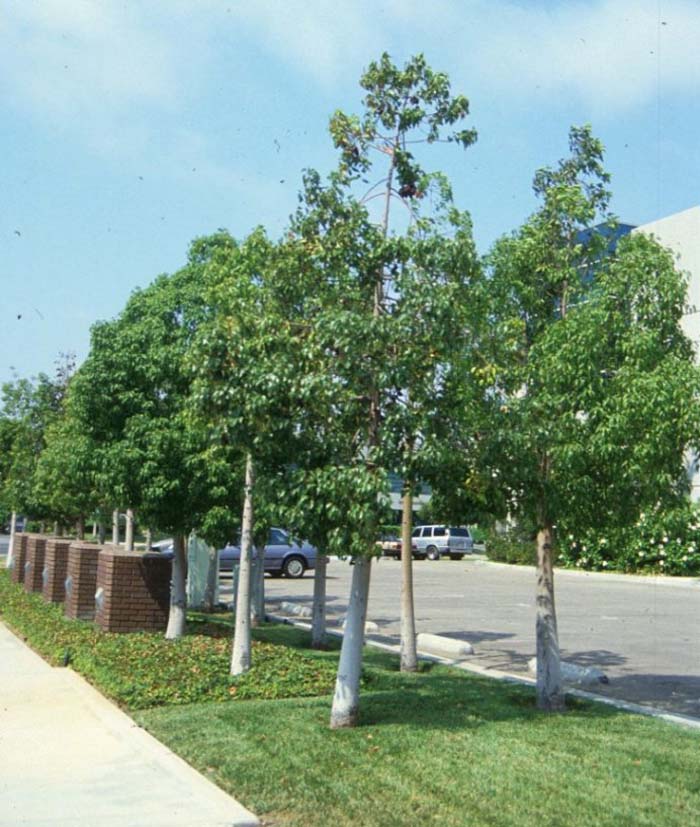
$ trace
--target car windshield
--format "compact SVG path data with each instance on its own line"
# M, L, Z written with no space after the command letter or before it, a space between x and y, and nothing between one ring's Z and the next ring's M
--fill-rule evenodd
M451 536L462 537L470 537L468 529L464 528L456 527L449 527L449 533Z

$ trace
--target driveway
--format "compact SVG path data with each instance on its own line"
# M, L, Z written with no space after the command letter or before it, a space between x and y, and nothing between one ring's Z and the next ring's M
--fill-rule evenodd
M631 577L604 574L556 571L555 584L560 641L563 658L582 665L596 665L608 675L611 683L595 687L597 693L700 718L700 581ZM429 632L467 640L475 646L474 662L486 668L527 674L527 662L535 653L534 569L526 567L507 566L469 558L462 561L415 561L414 583L417 632ZM368 617L379 626L381 635L396 643L399 638L400 563L383 558L373 564ZM328 619L341 618L346 610L351 570L349 563L332 559L328 567ZM313 577L310 571L302 580L266 579L267 600L295 600L311 606ZM223 600L230 590L222 589Z

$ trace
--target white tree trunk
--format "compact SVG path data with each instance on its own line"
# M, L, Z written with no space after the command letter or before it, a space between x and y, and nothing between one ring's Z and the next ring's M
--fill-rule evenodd
M314 573L314 582L312 616L311 645L313 649L325 649L327 637L326 616L326 593L327 571L327 557L320 549L316 558L316 567Z
M112 514L112 544L118 547L119 543L119 510L114 510Z
M93 520L92 525L92 530L91 535L94 540L97 536L98 530L98 526L97 521Z
M214 610L217 599L216 597L219 573L219 555L218 551L214 546L209 546L209 557L206 582L204 597L204 610L210 612Z
M6 562L6 568L11 568L13 564L14 546L16 531L16 511L13 510L11 516L10 533L10 537Z
M186 584L187 574L186 541L184 535L176 534L173 539L174 556L172 563L172 573L170 607L168 623L165 635L165 639L176 639L184 636L186 624Z
M413 514L412 509L412 494L410 490L405 490L402 501L401 568L402 572L401 593L401 618L400 622L401 642L400 667L401 671L416 672L418 662L417 658L413 582L412 535Z
M537 706L541 709L552 711L564 710L565 700L561 679L560 655L554 595L552 548L552 528L548 525L539 528L537 535L536 640L537 672L536 690L537 694Z
M232 675L242 674L250 669L251 657L251 558L254 512L253 507L254 471L252 458L250 453L246 459L245 484L238 586L235 607L236 614L230 673Z
M251 621L253 626L257 626L264 622L265 616L264 564L264 558L265 550L264 546L257 546L255 550L253 559L254 563L251 570L252 590Z
M134 513L132 509L128 508L126 511L125 544L126 551L133 551L134 547Z
M362 662L362 656L371 571L371 558L355 558L352 575L351 590L339 663L330 720L331 729L355 726L358 720L359 708L359 692Z
M145 549L147 552L151 550L152 540L152 532L150 528L147 528L145 534Z

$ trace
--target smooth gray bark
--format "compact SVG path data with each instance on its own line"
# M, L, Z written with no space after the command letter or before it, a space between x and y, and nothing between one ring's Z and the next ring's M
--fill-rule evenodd
M235 605L235 623L230 672L231 675L239 675L249 670L251 661L251 553L253 538L253 524L254 516L253 505L254 471L252 456L248 454L246 462L245 480L238 587Z
M106 536L106 527L104 522L101 519L98 524L98 532L97 534L98 538L98 542L101 546L105 544Z
M114 510L112 514L112 544L116 546L119 545L119 510Z
M145 550L150 551L152 543L152 532L150 528L147 528L145 534Z
M217 549L213 546L209 546L209 558L206 583L204 595L204 611L214 611L216 600L216 589L218 581L219 571L219 554Z
M413 518L412 505L412 494L410 490L406 490L403 495L402 502L401 570L402 572L400 613L400 671L415 672L418 666L416 639L413 582L412 533Z
M554 596L552 549L552 529L549 524L539 528L537 536L536 637L537 673L536 690L538 707L544 710L555 711L564 710L565 700L561 678L560 654Z
M311 646L315 649L325 649L327 640L326 608L327 556L319 550L316 559L316 567L314 573L314 581L312 615Z
M371 569L371 558L357 557L354 561L350 595L330 719L330 728L354 727L357 723L359 711L359 695L365 625L368 601Z
M14 546L16 531L16 511L13 510L11 516L10 533L10 537L6 562L6 568L11 568L13 564Z
M78 519L76 526L76 534L78 540L84 540L85 536L85 518L81 515Z
M265 609L264 605L265 601L264 596L264 546L256 546L253 553L251 571L251 591L252 595L251 606L251 622L254 627L264 622Z
M125 547L127 551L133 551L134 547L134 513L132 509L128 508L126 512L125 541Z
M176 534L173 539L173 546L174 554L172 564L172 573L170 607L168 623L165 635L165 639L176 639L184 636L186 624L186 586L187 572L186 541L184 535Z

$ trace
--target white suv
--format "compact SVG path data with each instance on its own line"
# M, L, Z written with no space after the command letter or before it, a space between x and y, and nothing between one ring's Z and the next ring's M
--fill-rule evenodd
M415 528L412 534L412 541L417 548L418 554L422 552L431 560L438 560L441 555L449 555L450 559L459 560L466 554L473 552L473 541L468 528L442 525L426 525Z

